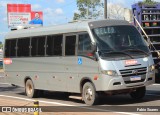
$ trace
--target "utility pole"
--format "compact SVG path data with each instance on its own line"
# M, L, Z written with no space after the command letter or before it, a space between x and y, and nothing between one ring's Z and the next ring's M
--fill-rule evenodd
M107 0L104 0L104 18L107 19Z

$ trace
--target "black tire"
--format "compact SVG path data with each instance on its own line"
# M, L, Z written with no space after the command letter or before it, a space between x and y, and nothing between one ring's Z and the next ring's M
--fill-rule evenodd
M84 101L87 105L93 105L98 104L99 101L97 92L96 92L95 88L91 82L86 82L83 86L82 97Z
M27 96L31 98L37 97L38 95L38 90L35 89L33 83L29 78L26 82L25 87L25 91Z
M141 88L137 88L136 91L130 93L130 96L134 99L138 100L142 99L145 95L146 91L146 87L139 87Z

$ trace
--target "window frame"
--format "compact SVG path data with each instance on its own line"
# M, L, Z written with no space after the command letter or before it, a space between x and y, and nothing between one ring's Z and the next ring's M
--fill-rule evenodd
M45 56L48 57L59 57L63 56L63 43L64 35L62 34L49 34L47 35L46 36L46 41L45 46L46 50L45 48L46 54ZM48 43L47 45L48 40L48 36L62 36L62 44L61 45L62 49L61 56L59 55L48 55L47 53ZM54 39L54 38L53 37L53 39Z
M17 40L18 42L17 38L13 38L11 39L5 39L5 43L4 52L4 57L7 58L16 58L17 56ZM9 44L9 50L8 55L10 56L6 56L6 41L13 41L11 40L15 40L16 43L15 44L14 51L15 49L14 53L15 52L14 56L11 56L11 49L10 51L11 47L11 44Z
M47 35L43 35L43 36L32 36L32 37L30 37L30 57L45 57L46 56L46 40L47 38L46 37ZM32 47L32 39L39 39L38 37L44 37L45 39L44 41L45 41L43 48L44 47L44 54L43 55L38 55L38 48L39 48L39 43L38 43L38 48L36 49L36 55L33 56L32 54L32 49L33 47ZM36 40L37 43L37 40ZM40 39L41 39L41 38Z
M73 56L77 56L78 54L78 34L80 33L65 33L67 34L63 34L63 43L62 56L68 57ZM75 49L75 55L67 55L65 54L66 48L66 37L68 37L69 36L76 36Z
M20 37L22 38L17 38L17 44L16 45L17 49L17 53L16 58L25 57L30 57L30 50L31 48L30 49L30 44L31 42L30 37ZM28 39L29 41L29 47L28 45L29 50L28 54L29 54L28 56L18 56L18 52L19 48L18 44L20 39Z
M38 36L32 36L24 37L16 38L6 39L5 42L5 49L6 47L6 40L11 40L15 39L16 41L15 52L16 52L15 56L6 56L6 50L5 53L5 57L10 57L23 58L28 57L26 58L32 57L63 57L74 56L78 56L78 49L79 35L84 34L88 34L90 38L92 38L91 37L88 31L83 31L79 32L75 32L67 33L53 34L49 34L41 36L42 35ZM62 46L61 44L62 50L62 54L61 56L59 55L47 55L47 49L48 45L47 44L48 36L58 36L58 35L62 36ZM32 56L32 39L36 38L34 37L45 37L44 50L44 54L43 56L41 55ZM18 45L18 39L29 39L29 56L18 56L18 49L17 51ZM66 37L68 37L69 36L76 36L75 47L75 55L67 55L65 54L66 48L65 49L66 43ZM92 40L90 39L91 41L92 44Z
M91 42L90 43L91 46L92 42L91 37L89 33L90 32L85 31L85 32L78 33L78 37L77 50L77 54L79 55L83 55L83 53L79 54L80 53L79 50L79 35L86 34L88 34ZM89 50L87 52L83 52L85 53L93 51L91 50L93 49Z

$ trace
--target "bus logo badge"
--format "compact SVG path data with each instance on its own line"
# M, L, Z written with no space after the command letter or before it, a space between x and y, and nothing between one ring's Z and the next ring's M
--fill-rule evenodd
M138 70L132 70L132 74L138 74Z
M8 65L11 64L12 64L12 60L9 58L4 58L4 64Z
M78 64L81 65L82 63L82 58L78 57Z

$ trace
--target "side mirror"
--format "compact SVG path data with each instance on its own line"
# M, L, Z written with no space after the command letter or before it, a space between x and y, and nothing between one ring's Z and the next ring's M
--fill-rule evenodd
M98 56L96 52L97 50L97 45L95 44L91 44L91 51L90 56L93 57L94 60L97 61L98 61Z
M95 44L91 44L91 49L94 54L97 50L97 45Z

